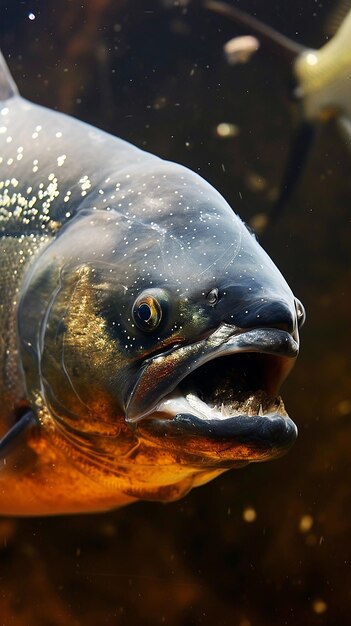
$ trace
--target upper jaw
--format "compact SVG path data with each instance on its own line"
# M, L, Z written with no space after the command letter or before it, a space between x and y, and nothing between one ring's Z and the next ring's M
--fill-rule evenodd
M149 359L145 362L135 386L130 396L126 409L126 420L130 422L136 422L151 414L165 411L169 395L176 389L180 382L204 364L219 357L240 353L255 352L268 355L276 355L278 366L270 385L267 390L271 395L275 395L281 384L292 367L299 348L298 337L294 337L288 332L274 328L255 328L244 332L236 327L223 324L206 338L197 342L177 347L161 355ZM173 403L168 403L168 412L177 415L171 407ZM196 412L191 413L200 416Z

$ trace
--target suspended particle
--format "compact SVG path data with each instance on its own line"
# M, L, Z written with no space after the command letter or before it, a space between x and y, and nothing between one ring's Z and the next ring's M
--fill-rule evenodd
M309 531L312 528L313 524L313 517L310 515L304 515L300 518L299 525L299 529L301 533L305 533Z
M240 37L236 37L228 41L224 46L224 51L227 62L231 65L248 62L253 54L259 49L260 45L258 39L252 36L242 36Z
M224 122L218 124L215 131L217 136L217 137L224 138L230 138L235 137L239 135L239 128L235 124Z
M242 516L245 522L250 523L254 522L256 520L257 516L256 510L251 507L246 507L248 508L244 509Z
M316 614L321 614L325 613L328 607L327 608L327 604L324 600L320 599L315 599L312 606L313 610Z

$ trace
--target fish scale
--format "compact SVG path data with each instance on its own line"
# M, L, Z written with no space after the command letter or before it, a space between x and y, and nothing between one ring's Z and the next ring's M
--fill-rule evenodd
M4 401L0 407L0 426L2 435L9 426L9 415L13 412L7 407L14 407L19 400L23 400L26 396L23 376L18 358L18 349L16 335L16 319L13 312L18 295L26 260L27 262L33 249L29 237L21 242L13 237L9 238L1 237L0 246L2 262L0 276L0 314L2 330L0 338L0 357L1 361L0 396ZM24 263L14 271L20 250L23 254Z

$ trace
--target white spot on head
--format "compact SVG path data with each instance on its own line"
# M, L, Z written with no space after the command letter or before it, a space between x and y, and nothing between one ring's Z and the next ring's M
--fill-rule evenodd
M57 157L57 163L60 168L64 163L66 159L66 155L64 154Z
M308 52L306 55L306 61L308 65L313 66L317 64L318 60L318 59L317 55L313 52Z

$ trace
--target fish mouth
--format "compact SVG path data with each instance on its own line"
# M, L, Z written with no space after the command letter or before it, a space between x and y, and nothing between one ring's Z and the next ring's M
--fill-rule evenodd
M176 375L171 389L161 397L152 410L137 422L138 431L147 439L182 453L190 454L200 458L202 463L211 462L222 467L228 467L246 462L259 461L279 457L293 444L297 436L297 428L286 412L282 398L278 395L279 389L292 367L298 352L298 340L284 330L260 328L242 332L226 327L222 332L202 342L202 351L196 343L191 351L195 360L184 358L183 367L179 366L179 355L176 350L163 358L165 366L175 363Z

